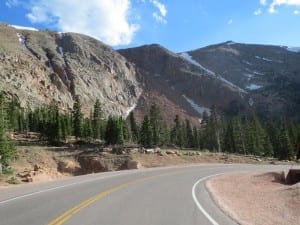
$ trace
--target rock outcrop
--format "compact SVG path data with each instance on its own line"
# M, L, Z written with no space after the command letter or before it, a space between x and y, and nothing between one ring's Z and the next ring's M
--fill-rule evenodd
M31 106L36 107L49 103L54 100L59 104L62 110L69 111L72 109L74 101L76 95L80 96L84 111L87 115L97 99L100 100L105 115L109 114L126 116L128 112L137 102L141 93L141 89L136 79L135 67L122 56L108 46L88 36L72 33L61 33L46 31L19 30L4 24L0 24L0 89L9 96L17 98L23 107Z

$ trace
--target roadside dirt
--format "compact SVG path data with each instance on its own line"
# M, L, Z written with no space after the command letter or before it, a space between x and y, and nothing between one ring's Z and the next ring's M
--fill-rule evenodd
M252 156L234 155L222 153L213 153L205 151L198 152L192 151L167 150L155 149L143 149L133 148L131 149L119 148L118 154L113 153L113 148L108 147L104 148L83 146L61 147L51 147L31 144L17 147L19 154L19 159L11 164L12 173L4 175L0 175L0 187L6 186L10 186L8 180L12 179L18 183L41 182L54 180L69 176L98 172L102 172L129 169L144 168L159 167L175 165L202 163L237 163L260 164L283 164L289 162L281 162L266 158L259 158Z
M282 178L282 174L277 172L261 173L252 173L239 173L217 177L207 181L206 185L216 203L220 206L223 211L229 215L240 224L244 225L248 225L252 224L257 225L268 225L281 224L298 225L300 220L300 183L293 185L285 185L281 182Z

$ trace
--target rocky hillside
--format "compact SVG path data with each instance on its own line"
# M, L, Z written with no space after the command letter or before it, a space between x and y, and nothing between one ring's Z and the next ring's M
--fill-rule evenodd
M37 107L43 104L47 104L54 100L58 103L63 110L68 111L72 109L75 97L79 95L87 116L96 99L100 100L105 114L121 115L126 116L133 108L140 121L154 102L160 106L164 118L171 124L177 113L182 118L191 120L193 124L198 124L203 112L209 112L212 105L225 115L231 116L239 114L245 114L255 110L262 116L286 117L299 119L300 101L300 54L298 49L291 49L286 47L240 44L232 42L228 42L182 53L174 53L156 44L116 51L99 41L87 36L73 33L61 33L49 31L39 31L28 29L21 29L17 27L0 23L0 89L8 95L17 97L23 106Z
M144 84L144 91L142 95L136 111L142 114L143 108L148 108L152 100L159 104L163 111L165 118L172 120L175 118L175 114L179 114L183 118L200 118L204 111L209 113L211 105L216 105L219 109L226 110L231 103L244 104L247 97L246 92L230 82L225 82L218 77L211 74L191 61L180 55L172 52L158 45L148 45L135 48L120 50L119 52L136 65L138 75L140 82Z
M0 89L4 91L7 95L17 97L23 106L39 107L42 104L46 104L54 100L59 103L60 107L66 111L72 109L75 96L79 95L83 105L86 115L88 113L98 97L103 106L103 109L106 114L125 115L137 102L141 93L141 89L137 81L134 67L121 55L106 45L94 39L87 36L71 33L60 33L48 31L38 31L22 29L17 29L12 26L0 24Z
M231 116L239 114L245 114L255 110L261 117L280 117L284 116L295 119L299 119L300 101L300 60L300 52L296 49L278 46L271 46L240 44L232 42L227 42L221 44L210 46L192 51L176 54L169 51L158 45L152 45L118 51L137 66L139 77L148 91L143 94L155 93L159 93L159 96L163 96L180 108L186 113L193 116L197 116L210 108L213 104L226 115ZM168 110L168 114L172 114L172 110Z
M253 103L253 107L262 115L270 112L279 115L285 115L289 117L299 118L300 104L300 49L281 46L270 46L262 45L240 44L229 41L225 43L210 46L185 53L184 54L190 56L193 60L214 73L235 84L248 93L252 97Z

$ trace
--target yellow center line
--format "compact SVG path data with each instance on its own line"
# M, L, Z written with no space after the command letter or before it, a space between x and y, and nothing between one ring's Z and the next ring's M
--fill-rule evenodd
M51 221L48 225L61 225L68 221L72 216L76 214L81 210L87 207L97 201L107 196L108 195L113 193L119 190L134 184L140 183L145 181L148 180L160 177L177 174L184 173L188 171L178 171L180 172L166 173L147 177L135 180L116 186L98 194L94 196L89 198L70 209L66 211L61 215L55 219Z

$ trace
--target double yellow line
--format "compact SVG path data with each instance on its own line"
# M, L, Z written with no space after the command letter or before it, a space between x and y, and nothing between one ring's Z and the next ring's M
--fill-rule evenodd
M176 174L185 173L182 171L179 172L167 173L151 176L144 178L139 179L125 183L107 190L96 195L84 201L72 208L63 213L63 214L52 221L47 225L61 225L68 221L72 216L76 214L81 210L87 207L97 201L107 196L108 195L113 193L119 190L134 184L140 183L145 181L148 180L164 176L172 175Z

